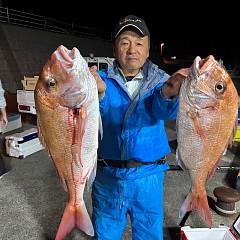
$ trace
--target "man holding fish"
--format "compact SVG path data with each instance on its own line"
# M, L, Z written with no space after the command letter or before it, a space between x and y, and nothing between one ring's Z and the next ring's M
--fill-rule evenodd
M89 69L97 82L99 97L99 103L103 129L103 136L99 141L97 174L93 184L92 191L93 214L92 218L95 234L94 238L103 240L120 240L127 224L127 213L130 216L133 240L146 239L163 239L164 181L164 172L169 169L169 165L165 162L166 155L171 152L164 126L164 120L172 120L177 118L179 98L178 94L183 81L189 73L189 68L182 69L170 76L149 60L150 34L144 20L136 16L128 15L117 23L114 33L114 54L116 59L111 67L100 71L94 66Z

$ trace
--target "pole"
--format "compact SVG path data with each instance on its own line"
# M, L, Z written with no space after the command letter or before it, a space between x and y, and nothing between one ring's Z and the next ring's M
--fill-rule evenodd
M240 166L219 166L215 169L220 170L240 170ZM169 164L170 168L169 170L183 170L180 165L170 165Z

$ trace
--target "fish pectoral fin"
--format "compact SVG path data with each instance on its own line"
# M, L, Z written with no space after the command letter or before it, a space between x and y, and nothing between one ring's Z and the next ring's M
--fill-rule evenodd
M196 134L199 135L207 149L210 149L210 146L208 142L207 137L205 133L205 131L201 123L199 115L197 111L196 111L193 113L188 114L190 122L191 125Z
M77 152L79 157L80 163L81 161L81 155L82 141L85 130L86 120L87 114L86 109L83 105L79 110L78 121L77 138ZM82 163L81 164L82 166Z

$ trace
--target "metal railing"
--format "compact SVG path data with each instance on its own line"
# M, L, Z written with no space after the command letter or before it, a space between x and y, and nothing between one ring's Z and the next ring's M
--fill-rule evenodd
M0 7L0 23L3 23L15 25L32 28L48 31L66 34L94 39L100 39L110 41L112 41L112 33L107 31L100 30L98 29L75 25L74 23L69 23L63 22L42 16L24 12L3 7Z

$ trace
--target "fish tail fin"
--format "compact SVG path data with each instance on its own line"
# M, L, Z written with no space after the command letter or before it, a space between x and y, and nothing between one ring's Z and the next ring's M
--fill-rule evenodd
M64 238L75 226L75 211L76 213L75 207L67 205L65 208L60 224L56 235L55 240L60 240L64 239Z
M93 227L92 222L89 215L85 205L83 202L83 205L79 206L79 205L75 208L77 209L76 216L76 223L77 227L83 231L88 235L90 236L94 236L94 231Z
M56 235L55 240L61 240L70 232L71 232L76 225L79 228L87 234L93 237L94 233L93 227L85 205L86 204L79 206L73 206L67 205L65 209Z
M203 218L206 222L209 228L212 228L212 219L209 206L208 201L207 195L206 194L202 196L201 196L198 201L197 210L199 213Z
M209 228L213 227L212 226L212 219L208 203L207 194L205 193L204 195L200 196L193 196L192 192L190 192L184 202L179 212L179 218L181 218L188 212L192 211L193 209L197 209L198 213L201 215L206 222Z
M185 217L184 216L185 214L190 211L194 208L192 205L192 193L190 192L183 203L179 212L179 218Z

